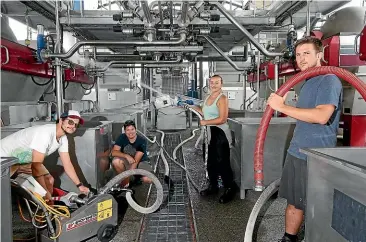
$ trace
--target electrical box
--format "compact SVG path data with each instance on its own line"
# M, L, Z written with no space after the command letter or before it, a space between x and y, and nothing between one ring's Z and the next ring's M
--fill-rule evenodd
M235 100L236 92L234 91L229 91L228 94L228 99L231 100Z
M108 93L108 100L116 101L114 100L118 99L116 97L116 93Z

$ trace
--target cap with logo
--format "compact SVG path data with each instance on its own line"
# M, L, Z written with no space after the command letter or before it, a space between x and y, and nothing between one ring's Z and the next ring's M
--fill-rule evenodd
M71 110L67 111L61 114L60 118L65 118L69 117L73 119L79 119L79 122L82 126L84 123L84 121L79 112L74 110Z

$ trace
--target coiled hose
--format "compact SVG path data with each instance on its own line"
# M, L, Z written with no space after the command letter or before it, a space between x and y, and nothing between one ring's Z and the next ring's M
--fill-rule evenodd
M164 181L166 185L167 183L168 189L168 194L160 206L159 209L155 210L156 213L168 205L170 199L174 193L174 183L170 177L169 175L170 171L169 165L167 160L164 154L164 142L165 134L163 131L157 130L156 131L160 133L161 133L161 145L160 143L156 141L156 137L154 136L153 140L151 140L142 132L138 130L137 131L151 143L156 143L160 148L159 153L158 155L162 158L164 165L165 172L164 175Z
M283 97L290 89L303 80L317 76L328 74L333 74L351 84L361 95L366 102L366 84L352 73L344 69L337 67L326 66L322 67L314 67L302 72L298 73L292 77L279 88L276 94ZM270 120L274 111L270 106L267 106L260 123L257 133L254 156L254 171L255 189L262 191L264 186L263 181L264 181L263 166L263 156L264 144ZM244 240L244 242L252 242L252 238L255 222L260 210L267 200L278 190L280 179L278 179L271 184L263 191L252 210L247 225Z
M111 188L116 184L120 183L124 179L133 175L141 175L150 178L155 185L157 190L157 198L153 205L147 208L143 207L136 203L132 197L132 195L131 191L127 191L126 194L126 199L130 206L137 211L141 213L146 214L153 213L159 208L163 201L163 189L162 185L156 176L150 172L140 169L131 169L133 170L128 170L123 172L116 176L112 179L100 190L99 194L104 194L108 193Z

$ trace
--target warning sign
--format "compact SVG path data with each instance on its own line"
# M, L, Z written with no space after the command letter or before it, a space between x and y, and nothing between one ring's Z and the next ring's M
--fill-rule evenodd
M108 218L112 217L112 199L111 199L101 202L98 203L98 210L97 221L101 221Z
M108 208L111 208L112 206L112 199L111 199L101 202L98 203L98 212L102 211Z
M98 214L97 221L101 221L108 218L112 217L112 208L109 208L104 210L100 212L98 212Z

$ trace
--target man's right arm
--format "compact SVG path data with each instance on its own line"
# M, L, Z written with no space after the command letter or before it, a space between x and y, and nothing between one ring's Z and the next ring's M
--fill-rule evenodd
M119 150L121 150L121 146L117 145L114 145L112 151L112 153L111 153L113 157L115 157L126 158L126 154L124 154L124 153Z

